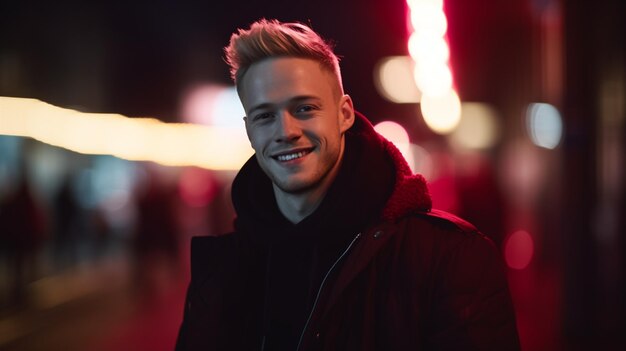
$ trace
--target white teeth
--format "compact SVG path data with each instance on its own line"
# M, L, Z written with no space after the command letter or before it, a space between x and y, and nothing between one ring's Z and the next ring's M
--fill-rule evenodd
M285 162L285 161L289 161L295 159L300 158L306 155L309 152L302 151L301 152L293 153L294 154L281 155L277 156L278 161Z

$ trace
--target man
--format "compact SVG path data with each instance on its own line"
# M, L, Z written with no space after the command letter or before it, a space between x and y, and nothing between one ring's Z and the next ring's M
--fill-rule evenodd
M431 202L423 176L413 175L398 149L375 132L366 118L355 112L351 98L343 92L338 60L329 45L306 25L262 20L234 34L225 52L245 113L245 126L255 154L242 168L233 182L232 197L237 216L234 233L217 237L197 237L192 240L192 276L177 345L177 350L518 350L519 346L513 311L501 258L493 244L469 224L449 214L431 209Z

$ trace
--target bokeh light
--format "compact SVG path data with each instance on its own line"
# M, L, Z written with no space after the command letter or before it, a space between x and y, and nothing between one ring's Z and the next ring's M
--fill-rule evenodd
M541 194L542 188L547 179L546 174L547 168L541 157L540 150L528 140L524 138L519 138L511 140L507 140L501 150L500 182L503 186L504 191L511 203L522 208L532 206Z
M414 77L417 85L423 95L436 96L441 96L452 90L452 74L448 66L443 62L435 62L426 64L422 61L418 61L415 66Z
M436 37L415 33L411 33L408 43L408 50L411 57L420 62L447 62L449 59L450 52L448 44L442 37Z
M407 2L411 11L410 15L412 27L414 31L421 34L423 33L435 37L442 37L445 35L447 28L447 20L444 12L443 11L443 1L439 0L409 0Z
M421 109L424 120L428 126L430 128L435 132L441 134L447 134L451 132L456 128L460 121L461 113L461 103L457 93L453 90L449 90L447 94L440 96L422 96Z
M246 115L234 86L224 86L212 84L205 84L190 88L182 97L181 110L181 116L185 122L207 125L234 127L238 127L244 130L243 117Z
M473 102L463 102L461 105L461 118L458 126L450 135L451 144L458 149L486 149L491 147L495 144L499 137L499 120L496 112L489 104Z
M454 87L454 77L448 61L450 54L446 37L447 25L447 20L442 0L406 0L410 13L410 36L407 44L409 53L415 64L413 74L416 85L422 94L421 103L421 111L427 126L437 133L442 134L448 134L458 125L460 117L460 101Z
M413 154L408 133L404 127L397 123L392 121L384 121L375 125L374 127L376 131L394 144L400 151L409 164L412 170L415 171L415 167L414 158Z
M377 64L374 70L374 79L375 85L378 91L383 97L392 102L399 103L416 103L420 101L421 93L417 87L413 77L413 62L411 58L407 56L393 56L384 58Z
M414 167L413 171L422 175L427 179L432 179L434 171L434 166L432 157L429 151L423 147L415 144L410 144L411 153L413 157L413 161Z
M393 142L396 146L409 144L409 137L408 133L404 127L397 123L392 121L384 121L379 123L374 126L375 130L389 140Z
M505 257L508 266L513 269L521 270L526 268L530 263L533 257L534 251L534 242L531 236L527 231L520 230L511 234L506 240L504 249Z
M552 105L545 103L533 103L528 105L526 116L526 124L529 135L533 143L538 146L549 149L554 149L560 142L562 134L562 121L561 116L557 108Z

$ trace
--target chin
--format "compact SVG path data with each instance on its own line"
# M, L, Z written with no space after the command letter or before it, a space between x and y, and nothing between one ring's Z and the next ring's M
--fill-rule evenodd
M286 193L291 193L293 194L302 193L314 188L317 182L311 180L301 179L285 179L279 180L275 179L274 183L275 183L277 187Z

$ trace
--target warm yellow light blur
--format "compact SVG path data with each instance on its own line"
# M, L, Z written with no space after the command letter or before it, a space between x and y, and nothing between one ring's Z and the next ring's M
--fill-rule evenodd
M436 0L427 0L415 1L407 1L410 9L410 17L412 26L415 32L420 33L427 33L432 36L438 37L442 37L445 35L447 28L447 20L444 12L443 11L443 2Z
M404 127L397 123L392 121L384 121L375 125L375 130L380 134L393 143L397 147L409 164L410 168L415 172L415 164L409 137L408 133Z
M413 78L417 87L422 94L421 103L422 114L428 126L434 131L441 134L446 134L452 131L458 123L460 118L460 102L458 96L454 90L454 78L448 62L450 54L448 44L446 40L447 20L442 0L406 0L409 8L412 32L407 43L410 56L414 62L413 69Z
M410 57L406 56L393 56L382 59L376 67L374 73L374 79L377 89L381 95L390 101L397 103L416 103L420 101L421 93L417 88L413 76L413 63Z
M423 3L429 3L433 6L437 6L439 8L443 8L443 0L407 0L407 3L411 9L416 7Z
M417 62L424 64L431 62L447 62L450 54L448 44L444 38L425 35L414 32L410 35L408 43L408 50L411 57Z
M404 127L397 123L392 121L384 121L379 123L374 126L375 130L380 134L397 145L404 145L409 144L410 141L408 133Z
M0 134L30 137L51 145L86 154L106 154L129 160L153 161L164 165L177 166L193 165L205 168L219 170L238 170L253 153L243 128L231 128L203 126L191 124L168 124L152 118L130 118L117 114L84 113L51 105L35 99L0 97Z
M414 73L414 78L417 86L423 95L438 96L447 94L452 88L452 74L449 68L445 62L436 62L424 65L420 62L416 62Z
M420 106L423 117L428 127L438 134L447 134L453 131L459 123L461 115L461 105L460 100L457 94L454 90L449 90L445 95L431 96L426 95L422 96L421 104Z
M415 172L423 175L427 179L432 179L434 172L433 158L430 153L424 148L420 146L415 144L411 144L410 147L412 156L413 156L412 162L410 162L410 165L413 165L411 169Z
M485 149L494 145L499 136L499 128L497 114L495 110L489 105L484 103L470 102L463 102L461 105L461 118L458 126L450 136L452 145L461 149Z

